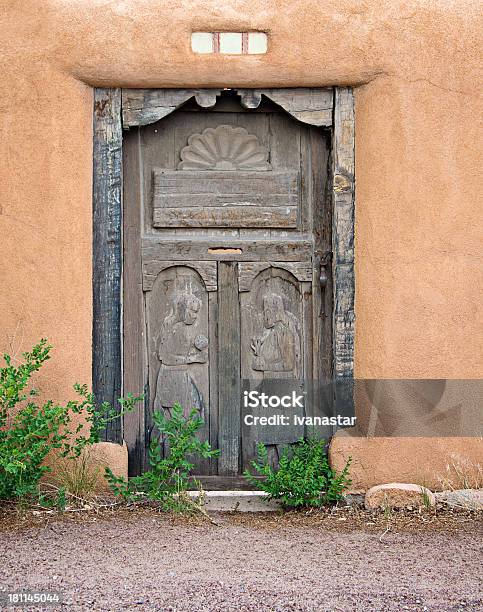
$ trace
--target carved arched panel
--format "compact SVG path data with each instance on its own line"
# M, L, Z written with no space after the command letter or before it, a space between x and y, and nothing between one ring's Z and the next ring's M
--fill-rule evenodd
M303 327L303 306L299 280L288 271L278 267L270 267L260 272L254 279L249 292L240 294L242 301L242 371L245 378L264 378L268 379L283 378L301 379L303 375L304 332Z
M169 412L175 403L181 404L187 413L194 407L205 420L209 401L208 373L209 369L208 297L203 280L193 268L185 266L172 266L161 271L156 278L151 291L146 294L147 308L148 346L150 405L152 410L158 409Z

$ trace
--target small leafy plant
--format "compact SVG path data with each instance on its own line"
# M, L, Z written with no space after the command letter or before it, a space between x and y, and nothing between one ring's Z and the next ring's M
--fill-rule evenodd
M329 466L327 457L325 441L316 437L305 439L301 439L296 443L283 449L276 470L269 462L267 448L262 444L258 444L258 459L252 462L252 467L262 478L257 477L246 470L243 475L251 484L267 493L270 499L280 500L283 506L291 508L318 507L336 502L342 499L343 493L350 485L352 480L348 477L351 457L339 474Z
M129 501L137 501L144 499L159 502L161 510L188 511L195 508L196 502L187 494L189 483L190 472L194 465L192 461L195 457L210 458L219 456L219 450L213 450L208 442L203 442L198 438L197 434L203 425L203 421L199 416L197 410L192 410L188 417L184 416L182 407L177 403L172 409L170 418L158 410L154 412L153 421L161 436L151 441L148 458L150 469L141 475L127 480L121 477L116 477L109 468L106 468L106 476L115 494ZM164 447L167 453L162 453Z
M12 356L4 354L5 367L0 368L0 500L42 500L40 481L51 469L45 462L48 455L55 450L62 458L71 459L79 458L86 448L100 441L102 431L108 422L121 416L107 401L97 407L93 394L89 392L86 385L73 385L80 399L68 401L65 405L57 404L50 400L43 403L35 402L40 392L31 386L30 379L50 357L51 346L43 339L29 352L23 353L23 363L17 366L12 364ZM142 398L129 395L119 400L122 407L121 413L132 409L133 405ZM60 488L61 495L65 497L65 488Z

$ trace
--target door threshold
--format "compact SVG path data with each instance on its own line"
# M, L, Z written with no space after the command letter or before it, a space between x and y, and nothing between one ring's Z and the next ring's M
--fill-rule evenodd
M280 510L281 506L279 502L274 500L270 500L267 493L260 491L246 490L202 491L203 501L203 506L205 510L219 512L272 512ZM199 491L188 491L189 496L193 498L197 498L201 495Z
M253 491L253 484L250 484L243 475L229 476L209 475L211 476L201 475L199 476L195 475L191 479L191 483L189 489L194 491L198 490L195 481L200 482L204 491Z

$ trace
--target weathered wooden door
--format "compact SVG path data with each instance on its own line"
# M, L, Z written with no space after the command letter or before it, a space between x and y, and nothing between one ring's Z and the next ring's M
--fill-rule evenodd
M196 408L206 423L201 435L222 452L219 459L196 465L197 474L224 477L238 475L254 456L257 439L268 443L276 454L279 444L294 441L299 432L285 428L265 439L263 432L243 426L240 408L242 379L330 379L332 363L332 297L329 261L331 250L331 209L327 183L330 131L298 121L265 97L256 109L243 109L235 92L225 92L209 110L198 105L194 98L161 120L126 131L123 144L124 224L124 391L145 390L145 411L127 419L124 433L129 445L131 472L136 473L145 467L145 451L153 432L152 410L170 411L177 402L187 409Z

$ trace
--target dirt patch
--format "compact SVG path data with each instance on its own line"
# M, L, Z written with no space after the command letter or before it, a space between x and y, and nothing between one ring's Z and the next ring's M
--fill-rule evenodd
M256 513L228 512L224 513L214 512L209 514L210 519L201 514L185 515L168 514L159 512L154 504L117 504L108 498L97 505L93 502L90 508L77 507L64 513L51 510L20 510L11 505L0 504L0 532L21 532L30 528L40 528L53 524L90 523L98 521L125 521L136 520L142 517L152 517L169 525L188 526L196 526L211 522L216 526L231 524L257 529L275 530L287 527L299 528L310 527L320 527L327 531L348 532L358 530L376 533L385 530L419 533L437 531L454 532L467 531L471 533L482 528L483 520L483 513L459 508L450 508L440 503L434 508L393 509L388 511L376 510L366 510L360 506L334 506L317 510Z
M350 507L310 513L232 514L213 515L214 524L203 517L175 517L161 514L150 508L121 508L114 511L25 516L22 520L11 517L0 535L0 587L5 590L23 588L62 592L70 610L170 610L179 612L218 611L419 610L483 610L481 555L481 518L474 513L441 511L372 513Z

